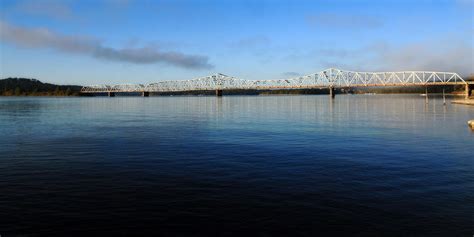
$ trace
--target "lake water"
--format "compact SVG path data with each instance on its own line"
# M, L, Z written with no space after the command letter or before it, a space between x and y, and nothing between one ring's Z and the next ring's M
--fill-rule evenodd
M125 236L149 234L191 236L255 235L260 236L312 236L316 234L379 235L471 236L474 232L474 133L467 127L467 120L474 119L474 106L442 104L442 99L431 97L428 105L420 95L337 95L334 102L324 95L306 96L149 97L37 98L0 98L0 236L109 235Z

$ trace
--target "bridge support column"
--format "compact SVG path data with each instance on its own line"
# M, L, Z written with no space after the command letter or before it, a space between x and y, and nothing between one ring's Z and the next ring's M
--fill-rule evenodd
M115 97L115 92L108 92L108 97Z
M216 91L216 95L217 97L221 97L223 95L222 90L218 89Z
M329 92L330 98L333 98L331 99L335 98L335 91L334 87L329 87Z
M149 97L149 92L144 92L146 91L142 92L141 96L142 94L142 97Z
M470 87L473 87L469 84L466 84L465 87L465 99L469 99L469 98L472 94L472 88Z

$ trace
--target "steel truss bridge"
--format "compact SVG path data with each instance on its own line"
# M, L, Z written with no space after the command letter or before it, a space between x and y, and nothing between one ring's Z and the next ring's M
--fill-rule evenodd
M128 92L126 93L135 92L141 93L146 96L151 92L171 92L215 90L217 95L222 95L222 90L247 90L298 89L325 88L329 88L332 95L334 95L333 88L340 88L369 87L394 86L422 86L445 85L466 85L466 91L469 92L469 84L456 73L450 72L416 71L384 72L363 72L349 71L332 68L304 76L286 79L268 80L249 80L237 78L218 73L213 75L189 80L164 81L147 84L92 85L83 87L81 93L108 93L113 96L113 93Z

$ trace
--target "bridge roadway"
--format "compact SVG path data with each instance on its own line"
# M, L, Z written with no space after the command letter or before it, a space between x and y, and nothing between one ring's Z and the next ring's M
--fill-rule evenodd
M164 81L152 83L146 85L140 84L98 85L85 86L81 89L81 93L106 93L110 96L114 96L117 93L140 93L144 96L149 96L149 92L171 92L215 90L217 96L222 96L222 90L237 90L241 89L254 90L295 89L303 89L328 88L330 96L334 98L334 88L341 88L372 87L395 86L401 86L405 87L414 86L460 85L465 85L466 97L470 96L474 82L467 82L455 72L412 71L388 72L362 72L348 71L331 68L322 71L304 76L286 79L268 80L248 80L231 77L220 73L205 77L188 80Z

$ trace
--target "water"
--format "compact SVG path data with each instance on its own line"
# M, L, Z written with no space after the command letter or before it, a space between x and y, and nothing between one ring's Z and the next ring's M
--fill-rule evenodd
M426 235L469 236L473 235L474 191L474 133L468 129L466 121L474 118L474 107L449 104L443 107L441 98L431 98L427 106L422 96L414 95L338 95L333 102L326 95L316 96L264 96L190 97L0 98L0 232L1 236L110 235L133 235L154 234L174 236L252 235L265 236L312 236L318 234L371 235Z

